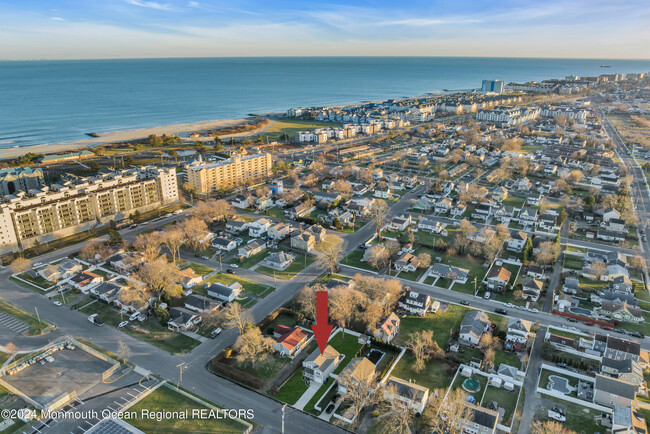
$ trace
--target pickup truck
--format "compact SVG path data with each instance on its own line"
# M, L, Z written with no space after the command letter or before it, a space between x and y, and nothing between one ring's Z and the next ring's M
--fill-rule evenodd
M98 326L103 326L104 324L104 322L100 319L99 319L97 314L93 314L88 317L88 321Z

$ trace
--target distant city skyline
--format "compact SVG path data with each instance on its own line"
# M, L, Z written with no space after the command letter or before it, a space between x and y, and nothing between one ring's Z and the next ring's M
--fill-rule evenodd
M526 0L505 0L496 4L475 0L416 0L404 5L385 0L349 2L334 0L326 2L279 0L246 0L237 2L170 0L109 0L98 2L83 0L15 0L0 2L0 59L67 59L165 57L322 56L444 56L650 59L650 33L646 30L650 17L650 4L645 0L579 0L542 2Z

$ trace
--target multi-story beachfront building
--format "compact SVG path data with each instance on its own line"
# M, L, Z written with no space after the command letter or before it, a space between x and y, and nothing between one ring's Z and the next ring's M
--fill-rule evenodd
M221 188L242 185L249 180L265 179L272 174L272 158L271 154L265 153L266 154L236 155L226 160L214 162L205 162L200 158L186 166L187 178L188 183L193 186L198 194L207 194L218 190Z
M482 92L491 93L503 94L505 90L505 83L501 80L482 80Z
M127 218L137 211L147 212L178 200L178 190L175 169L160 168L150 166L133 169L104 173L86 178L82 178L10 195L3 197L4 203L0 203L0 254L33 246L37 242L41 243L50 241L105 224L112 220L118 221Z
M10 168L0 169L0 196L2 196L16 193L18 191L27 191L31 189L38 189L44 185L44 181L43 172L41 168L33 169L29 167L18 167L14 168Z

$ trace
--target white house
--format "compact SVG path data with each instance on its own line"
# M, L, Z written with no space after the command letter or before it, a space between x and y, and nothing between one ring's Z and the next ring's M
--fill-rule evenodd
M256 221L249 224L249 236L254 237L260 237L266 233L271 224L271 221L265 218L261 218Z

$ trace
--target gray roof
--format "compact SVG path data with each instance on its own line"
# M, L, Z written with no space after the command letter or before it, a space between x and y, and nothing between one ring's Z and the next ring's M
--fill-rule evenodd
M602 375L596 375L595 388L597 391L601 391L623 397L634 401L636 394L636 388L633 384Z
M462 321L460 327L460 334L471 334L479 338L481 337L484 331L490 322L488 317L486 313L481 311L468 311Z

